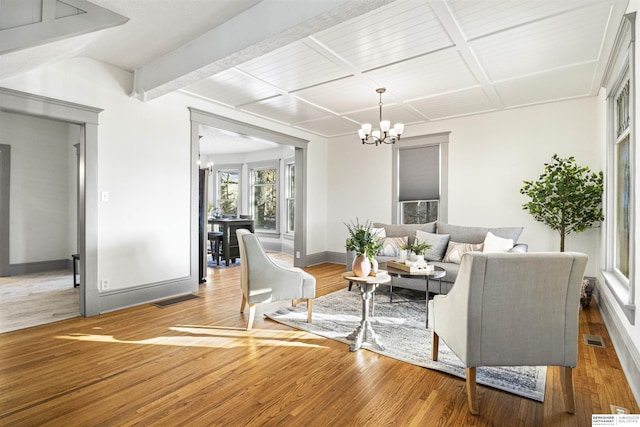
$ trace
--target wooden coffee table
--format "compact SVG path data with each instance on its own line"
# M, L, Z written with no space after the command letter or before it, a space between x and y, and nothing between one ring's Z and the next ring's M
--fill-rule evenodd
M379 268L386 270L389 276L408 278L425 278L425 290L426 320L425 324L428 328L428 301L433 298L434 295L442 293L441 280L447 274L444 268L435 265L432 271L422 270L411 272L406 271L394 268L385 263L381 263ZM439 293L429 292L429 279L437 279L439 283ZM393 290L393 286L390 284L390 302L392 302Z
M380 350L385 350L384 346L379 340L372 327L369 317L369 305L379 284L385 284L391 282L391 277L388 275L379 276L375 277L371 276L361 277L355 275L351 270L342 275L343 278L353 283L357 284L360 290L362 298L362 318L360 324L357 329L346 337L353 342L349 347L350 351L355 351L359 349L365 341L369 340L379 347Z

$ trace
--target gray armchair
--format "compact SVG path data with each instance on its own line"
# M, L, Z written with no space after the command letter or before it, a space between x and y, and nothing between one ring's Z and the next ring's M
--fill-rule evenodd
M291 300L294 306L301 300L306 300L308 313L307 322L312 323L312 303L315 296L315 289L316 281L314 277L300 269L292 267L285 263L274 260L267 256L256 236L245 229L237 229L236 233L239 245L241 271L242 303L240 312L244 314L244 309L247 303L249 304L249 317L247 329L250 332L255 316L256 304L286 300Z
M465 363L468 405L472 414L478 414L476 388L476 366L559 366L566 412L575 413L572 370L577 364L578 342L578 320L580 300L580 288L588 257L583 253L486 253L474 252L463 255L459 272L453 287L447 295L437 295L429 303L429 324L432 329L432 359L437 361L439 338L443 339L449 348Z

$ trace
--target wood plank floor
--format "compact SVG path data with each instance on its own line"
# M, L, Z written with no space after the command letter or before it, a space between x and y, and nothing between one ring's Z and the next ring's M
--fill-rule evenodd
M606 349L587 347L581 341L579 366L575 373L577 415L564 414L557 367L549 369L544 404L478 385L480 416L473 416L468 413L464 380L411 365L364 350L351 353L346 345L287 327L263 318L263 314L287 303L275 303L259 308L252 333L243 330L246 318L240 314L239 268L209 269L208 284L200 286L200 298L160 309L149 304L90 318L76 318L0 335L0 426L127 426L131 425L258 426L472 426L590 426L592 413L609 413L611 404L629 408L632 413L640 413L623 373L596 305L580 313L580 332L605 336ZM340 276L345 266L325 264L306 269L317 277L319 296L347 286Z

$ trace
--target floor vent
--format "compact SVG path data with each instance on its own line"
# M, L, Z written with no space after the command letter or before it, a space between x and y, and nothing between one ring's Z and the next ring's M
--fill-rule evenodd
M162 308L165 307L169 306L182 302L194 299L200 298L199 296L191 294L181 296L153 303L154 306Z
M586 345L602 348L606 348L602 337L600 336L585 334L583 334L584 341Z

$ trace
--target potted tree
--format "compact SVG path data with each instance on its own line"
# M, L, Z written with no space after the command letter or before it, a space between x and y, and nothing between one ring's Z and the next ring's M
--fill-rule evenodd
M523 181L524 185L520 190L521 194L528 196L531 200L523 205L523 209L527 210L536 220L544 223L560 234L560 251L564 252L566 234L582 232L604 220L602 208L603 178L602 172L596 173L590 171L589 167L576 165L574 157L563 159L554 153L551 163L545 163L545 169L537 181Z
M578 233L596 225L604 220L602 208L603 176L602 172L596 173L591 171L589 167L576 165L574 157L563 159L554 153L551 164L546 162L544 172L537 181L524 181L524 185L520 190L521 194L528 196L531 200L523 205L523 209L528 210L536 220L544 223L560 234L560 251L564 253L565 245L565 236L573 232ZM587 307L591 299L595 281L585 278L582 285L581 298L581 306Z
M356 222L345 223L349 234L346 243L346 247L347 251L354 251L357 257L353 259L352 270L355 275L362 277L368 276L371 271L373 266L378 265L374 257L382 247L382 239L374 232L372 223L368 220L362 225L356 217ZM378 269L374 268L374 271Z

